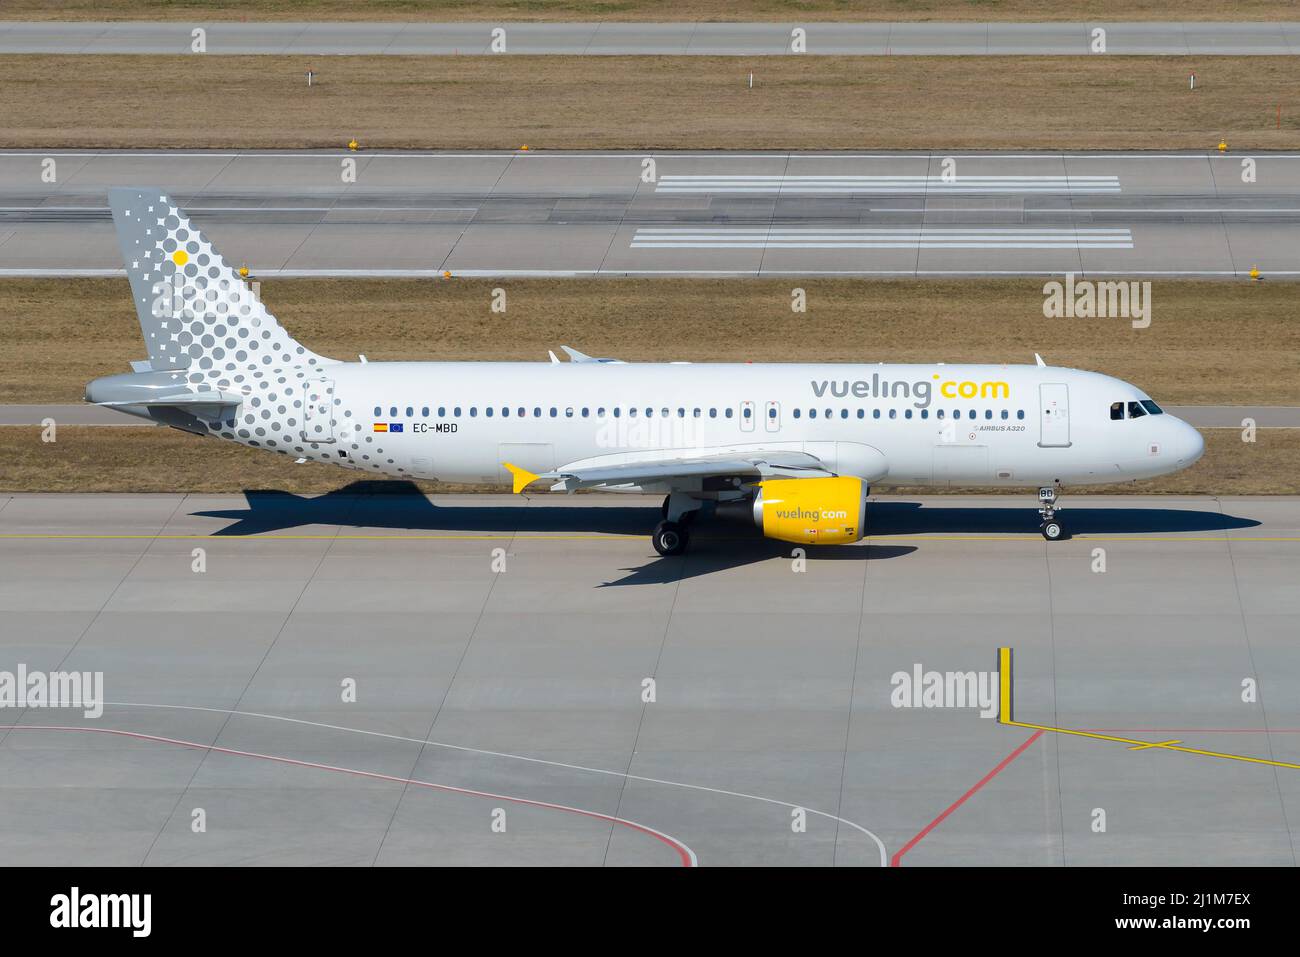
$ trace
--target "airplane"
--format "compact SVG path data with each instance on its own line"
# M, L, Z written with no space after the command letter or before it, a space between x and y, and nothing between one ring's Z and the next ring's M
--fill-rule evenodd
M1042 536L1051 541L1066 536L1057 499L1061 488L1150 478L1185 469L1201 457L1205 443L1195 428L1163 410L1138 387L1099 373L1048 366L1038 355L1034 365L835 363L628 363L565 349L570 361L509 362L346 362L315 354L289 335L250 287L163 191L145 188L111 188L109 202L148 354L127 373L97 378L87 386L86 400L181 430L373 475L495 486L508 481L516 494L538 481L564 493L583 489L665 495L651 544L661 556L685 552L692 522L701 512L740 515L773 539L805 545L855 543L866 533L869 489L894 486L1038 488Z

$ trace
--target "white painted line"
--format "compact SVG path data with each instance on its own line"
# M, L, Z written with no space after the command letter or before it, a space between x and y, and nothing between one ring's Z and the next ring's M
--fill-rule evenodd
M385 739L419 744L424 746L580 772L605 776L751 801L793 809L802 808L810 814L841 823L867 836L878 849L881 867L887 866L888 858L885 846L878 836L855 822L801 803L794 803L754 794L664 779L516 754L447 743L427 738L423 739L272 714L195 706L131 702L104 702L108 705L129 708L143 708L212 713L282 722Z
M773 226L754 228L702 227L638 228L630 244L632 249L848 249L861 248L884 249L1133 249L1131 231L1125 228L1025 227L783 227Z
M696 174L686 175L664 174L658 177L655 192L669 194L698 193L754 193L823 194L854 192L893 193L945 193L968 194L991 193L1117 193L1122 192L1118 175L1081 176L1060 175L960 176L950 180L934 175L888 175Z

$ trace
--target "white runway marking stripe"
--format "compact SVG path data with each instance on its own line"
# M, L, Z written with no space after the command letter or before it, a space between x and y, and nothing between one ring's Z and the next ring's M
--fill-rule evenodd
M820 249L847 248L896 249L1092 249L1133 249L1132 233L1128 228L1020 227L730 227L638 227L630 244L633 249Z
M942 194L1015 193L1117 193L1122 192L1118 175L1080 176L1056 175L958 176L950 180L935 175L794 175L722 174L678 175L664 174L657 179L655 193L759 193L826 194L864 193L909 194L936 193Z

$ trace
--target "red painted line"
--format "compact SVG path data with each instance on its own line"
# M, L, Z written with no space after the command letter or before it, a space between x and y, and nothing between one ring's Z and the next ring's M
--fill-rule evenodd
M1044 732L1037 731L1025 741L933 820L892 856L890 863L891 867L900 867L902 857L963 804L972 797L1031 746Z
M245 751L149 734L116 729L73 726L9 725L0 727L4 731L67 731L106 734L235 756L246 757L320 770L330 771L378 780L547 809L562 811L622 826L660 841L676 851L683 867L697 867L697 859L689 847L666 834L632 821L593 811L552 803L401 777L380 773L329 765L272 755Z

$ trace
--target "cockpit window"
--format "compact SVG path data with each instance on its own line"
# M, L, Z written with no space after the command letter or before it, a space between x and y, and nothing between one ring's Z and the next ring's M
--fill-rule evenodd
M1139 401L1132 401L1128 403L1128 412L1129 418L1137 418L1148 414Z
M1148 399L1149 400L1141 400L1141 404L1149 414L1156 415L1163 414L1163 410L1153 401Z
M1111 420L1122 420L1124 417L1124 402L1113 402L1110 407L1110 416Z

